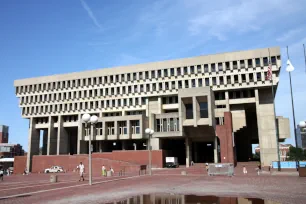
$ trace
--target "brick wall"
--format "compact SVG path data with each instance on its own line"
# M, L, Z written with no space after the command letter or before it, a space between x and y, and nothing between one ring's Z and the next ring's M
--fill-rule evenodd
M136 151L130 150L132 151L116 151L109 153L92 153L92 161L93 173L100 173L103 164L108 170L111 166L116 172L124 168L126 172L137 171L139 170L140 165L144 165L148 164L148 150L140 150ZM84 162L85 168L88 168L88 155L84 154L85 155L52 155L48 156L44 155L37 155L33 156L32 169L32 173L43 172L45 169L55 165L62 166L65 170L69 171L73 171L77 166L80 162ZM163 150L152 151L152 167L163 167ZM22 173L26 167L26 157L25 156L21 157L15 157L14 167L14 171L18 174Z
M0 143L8 143L8 133L2 132L0 132Z
M232 125L232 116L230 112L225 112L224 115L224 125L216 125L216 132L218 137L220 141L220 145L221 163L236 163L234 155L233 140L232 134L233 130Z
M25 156L15 156L14 159L14 174L21 174L23 173L25 168L26 168L26 163L27 157Z

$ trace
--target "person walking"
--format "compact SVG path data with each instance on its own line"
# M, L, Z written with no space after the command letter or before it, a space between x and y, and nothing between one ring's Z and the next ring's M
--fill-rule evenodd
M102 165L102 176L104 176L105 178L106 174L106 169L104 165Z
M258 163L257 174L260 175L261 169L261 165L262 164Z
M247 170L245 166L243 166L243 174L246 175L247 174Z
M115 175L114 174L114 170L111 166L110 169L111 176Z
M1 166L0 167L0 180L3 181L3 178L4 172Z
M270 163L269 167L269 171L271 174L272 167L272 163Z
M83 164L82 163L81 161L80 164L78 167L80 175L80 178L79 180L80 182L82 178L83 182L85 179L84 178L85 168Z

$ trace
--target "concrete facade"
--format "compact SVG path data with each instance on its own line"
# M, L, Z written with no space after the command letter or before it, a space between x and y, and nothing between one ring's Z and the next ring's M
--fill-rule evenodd
M88 153L88 137L93 130L93 152L107 152L115 150L129 149L140 150L148 148L148 136L143 132L148 126L156 131L151 139L152 149L167 149L170 155L182 154L187 166L194 160L198 162L210 161L215 162L247 160L252 154L251 145L256 143L261 145L261 159L263 166L267 166L273 161L277 159L276 132L281 140L289 137L288 128L280 128L277 132L271 89L272 83L276 91L279 80L279 74L281 66L280 47L274 47L270 49L273 77L273 82L265 79L269 63L269 54L268 49L261 49L218 54L166 61L88 71L83 72L16 80L14 84L22 113L23 118L29 119L29 144L28 165L29 169L32 156L37 154L39 141L44 136L46 155L77 154ZM86 128L81 121L81 117L85 112L99 116L99 121L94 128ZM286 125L288 121L284 119L281 123Z

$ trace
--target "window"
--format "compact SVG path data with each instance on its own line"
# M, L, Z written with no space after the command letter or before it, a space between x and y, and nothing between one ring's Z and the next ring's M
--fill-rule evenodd
M261 81L261 73L259 73L261 72L257 73L257 81Z
M212 77L212 81L213 85L216 85L217 84L216 79L216 77Z
M184 67L184 74L188 74L188 68L186 67Z
M209 72L208 65L209 64L204 64L204 72L207 73Z
M171 76L174 76L174 68L171 68L170 70Z
M158 77L161 77L161 70L158 70Z
M258 67L260 66L260 58L257 58L255 59L256 67Z
M133 80L137 80L137 73L133 73Z
M190 66L190 70L191 74L194 74L195 73L194 66Z
M139 120L132 120L131 122L132 130L132 134L139 134L140 132L140 124Z
M265 57L264 56L263 61L264 66L268 66L268 62L269 64L268 60L268 59L269 58Z
M252 82L254 81L254 77L253 73L249 73L249 81Z
M165 104L167 104L167 98L165 97L162 98L162 103Z
M159 90L162 90L163 89L162 82L160 82L159 85Z
M177 75L182 75L181 68L179 66L177 69Z
M219 109L226 108L226 105L217 105L216 108Z
M151 78L155 78L155 71L151 71Z
M242 80L242 82L246 82L246 75L245 74L241 74Z
M160 119L156 119L156 131L158 132L162 132L161 121L160 123L161 120Z
M185 80L185 88L189 88L189 84L188 80Z
M139 72L139 79L142 80L143 78L143 73L141 72Z
M149 92L150 90L150 84L146 84L146 92Z
M225 62L225 64L226 70L230 70L230 62Z
M200 118L208 118L208 103L206 102L201 102L199 103L200 109Z
M216 71L215 68L215 64L211 64L211 72L215 72Z
M186 119L193 119L193 104L185 104L186 112Z
M215 100L225 100L225 92L215 92Z
M197 65L197 72L200 73L202 72L201 67L201 65Z
M205 78L205 86L210 86L209 83L209 78Z
M198 83L199 87L202 87L203 86L202 81L202 79L198 79Z
M253 64L252 59L248 59L248 68L254 67L253 66Z
M223 71L223 67L222 63L218 63L218 69L219 71Z
M276 57L274 55L272 58L271 56L271 61L272 65L276 65Z
M138 88L137 85L134 85L134 92L138 93L136 92L138 92Z
M106 76L104 76L104 83L108 83L108 77ZM84 82L83 85L85 84Z
M145 79L148 79L149 77L149 72L147 70L145 73Z
M127 75L127 81L130 81L131 75L129 72Z
M234 82L237 83L239 82L238 75L234 75Z
M245 61L244 60L240 60L240 68L245 68Z
M164 69L164 77L168 77L168 70L166 69Z
M222 75L219 79L220 85L223 85L224 83L224 77Z
M237 69L238 68L237 65L237 61L233 61L233 69Z
M182 81L178 81L178 88L181 89L182 87Z
M118 121L119 130L119 134L122 135L127 134L127 122L125 121Z
M195 79L192 79L192 87L196 87Z

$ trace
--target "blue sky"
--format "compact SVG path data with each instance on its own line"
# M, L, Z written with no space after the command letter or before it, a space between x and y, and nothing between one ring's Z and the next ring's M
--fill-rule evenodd
M280 75L280 83L277 91L276 104L276 114L291 118L291 136L294 139L288 74L285 70L287 57L285 46L289 46L290 59L296 69L292 74L297 122L306 118L305 106L306 102L306 77L302 44L306 42L306 1L302 0L291 1L287 0L253 0L243 1L219 0L215 1L193 0L159 0L155 1L145 0L67 0L63 1L57 0L49 1L29 0L25 1L13 0L1 0L0 5L0 85L1 89L0 112L0 124L10 125L10 143L21 143L27 150L28 130L28 121L21 118L18 101L14 93L13 81L16 79L64 73L123 65L140 63L209 54L274 46L280 46L282 50L283 68ZM288 139L288 143L294 143L292 139Z

